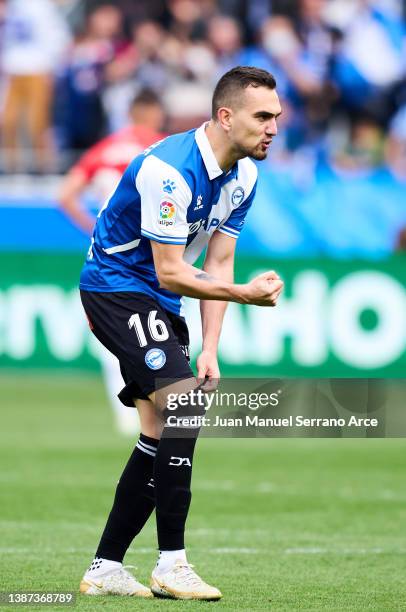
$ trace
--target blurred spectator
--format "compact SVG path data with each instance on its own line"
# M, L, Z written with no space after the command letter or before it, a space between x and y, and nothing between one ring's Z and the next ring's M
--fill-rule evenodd
M386 160L391 171L398 180L406 184L406 106L403 106L397 113L392 120L390 125L389 132L386 144Z
M404 190L384 166L383 147L383 130L373 117L364 116L354 120L350 133L350 139L341 150L331 150L328 159L317 167L316 179L312 186L304 196L297 211L307 228L312 228L320 252L335 257L355 257L359 256L382 257L394 249L397 236L406 216L404 201Z
M331 151L330 160L333 167L339 172L354 175L362 175L382 166L384 157L383 142L383 132L381 126L373 119L365 116L358 119L354 120L350 132L349 142L341 149Z
M106 119L102 103L102 94L105 83L105 70L107 65L124 46L122 38L122 15L119 9L112 4L105 4L90 12L85 23L84 32L77 36L69 56L67 65L59 85L59 103L63 105L63 113L60 119L61 139L61 146L67 150L80 152L92 145L106 133Z
M6 12L6 0L0 0L0 40L3 40L4 31L4 27Z
M215 0L201 0L197 2L194 0L168 0L169 22L169 31L180 41L186 43L192 40L200 40L204 37L205 27L205 23L209 17L213 15L216 11L216 4Z
M134 25L132 41L129 47L110 64L106 73L110 83L105 99L111 115L115 118L115 126L120 120L125 103L137 87L147 87L152 88L163 96L167 110L171 132L194 127L210 114L211 92L211 81L215 68L213 52L205 42L200 40L184 42L165 30L157 22L145 21Z
M243 65L243 62L240 61L243 50L243 45L241 29L237 20L232 17L219 15L210 20L208 26L208 40L216 56L216 75L213 75L213 80L216 81L218 77L236 65Z
M404 78L406 65L404 57L405 41L405 31L404 24L389 7L375 0L358 0L354 15L354 6L350 21L341 24L342 38L336 58L334 75L342 96L342 104L351 112L355 111L373 113L380 122L387 122L392 111L393 95L397 84Z
M256 42L256 34L259 30L262 23L271 15L271 5L274 10L275 0L218 0L218 4L219 12L223 15L233 16L241 25L244 29L244 41L249 44Z
M132 97L134 88L141 88L146 87L162 93L168 83L168 76L165 61L162 55L162 50L167 36L164 30L158 23L151 21L145 21L134 24L131 33L130 43L118 53L105 70L109 88L115 87L113 95ZM124 100L119 104L128 106L128 99ZM114 113L114 105L110 106Z
M138 23L144 21L153 21L164 24L167 19L167 0L117 0L115 4L121 8L125 17L129 24Z
M214 58L212 56L211 82L212 88L222 75L236 65L251 65L271 71L275 75L278 85L278 91L280 91L280 76L277 67L270 57L258 46L254 45L245 46L243 43L243 32L242 25L234 17L226 15L216 15L209 20L207 27L207 36L208 48Z
M110 130L115 131L121 128L126 119L127 110L130 102L138 90L145 88L151 89L160 94L164 92L167 87L169 78L168 70L163 55L163 50L167 35L162 27L157 23L150 20L134 24L132 29L130 43L122 49L108 65L105 72L107 84L103 95L104 105L108 113Z
M290 146L294 148L302 144L306 139L311 137L313 128L323 128L336 95L330 79L330 69L334 51L333 34L325 20L324 13L326 6L326 0L297 0L291 17L287 15L274 15L264 22L261 29L261 38L263 47L278 64L287 79L287 84L281 82L291 106L295 109L290 127Z
M32 164L34 170L49 171L51 162L50 113L52 99L54 74L59 65L70 38L67 26L51 0L8 0L6 8L3 47L1 60L3 73L7 80L2 120L4 153L6 170L14 172L20 168L21 154L25 141L35 154ZM20 128L25 123L27 133L24 140L21 139Z
M65 17L70 28L74 33L80 30L81 25L84 21L86 13L86 8L84 0L53 0L57 5L61 12Z
M269 70L275 73L275 62L272 62L271 58L267 57L263 50L256 46L244 46L243 41L243 33L240 23L233 17L223 15L219 15L212 18L208 24L208 41L215 54L215 62L216 68L212 78L214 84L222 74L237 65L252 65Z
M0 60L0 131L3 117L4 92L5 86L5 81L3 73L3 69L1 59ZM4 32L6 9L6 0L0 0L0 41L4 41ZM0 54L2 49L0 44Z
M144 149L163 137L161 131L164 119L164 113L162 105L156 94L149 90L142 90L131 103L129 113L130 125L100 141L87 151L68 173L62 185L60 199L61 205L72 221L86 233L92 234L95 219L82 206L79 198L86 187L91 184L101 205L114 189L130 161Z
M391 122L385 150L387 163L390 170L393 174L397 181L399 181L404 189L406 182L406 105L400 109ZM406 225L399 233L396 246L399 250L406 251Z

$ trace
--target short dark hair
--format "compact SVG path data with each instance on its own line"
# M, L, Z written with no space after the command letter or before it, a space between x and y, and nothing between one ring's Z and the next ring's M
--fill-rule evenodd
M216 118L218 109L224 106L229 106L237 101L241 94L248 86L259 87L264 87L274 90L276 87L276 81L273 75L267 71L256 67L248 66L237 66L232 69L223 75L218 82L213 93L212 102L212 118Z
M153 90L149 88L143 88L137 93L131 102L130 109L136 105L143 105L147 106L152 105L157 105L162 106L161 100L157 93Z

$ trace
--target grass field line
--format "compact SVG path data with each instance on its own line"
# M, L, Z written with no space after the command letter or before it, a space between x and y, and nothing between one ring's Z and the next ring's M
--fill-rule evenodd
M199 552L205 553L218 554L264 554L269 553L269 549L262 549L242 547L219 547L221 548L201 549L199 547ZM78 548L74 547L65 549L41 547L41 553L48 554L86 554L91 555L94 553L94 549L88 548ZM34 548L22 547L0 547L0 554L31 555L37 556L38 552ZM157 551L156 547L143 547L141 548L137 548L133 551L128 551L127 555L147 554L156 553Z
M300 490L297 486L285 485L281 485L274 482L264 481L251 485L246 484L242 487L241 483L231 480L218 481L214 480L197 480L193 485L193 491L225 491L229 493L236 492L242 492L252 494L267 494L274 493L292 496L299 496L307 493L307 489ZM329 488L325 493L328 497L335 496L346 500L363 501L406 502L406 495L389 489L375 491L373 495L367 492L358 491L344 487L333 490ZM116 483L103 483L91 481L87 482L81 479L79 484L78 479L63 478L59 477L54 479L47 477L47 486L71 486L76 488L80 484L82 486L91 486L94 488L113 489ZM21 485L21 474L8 473L0 474L0 482L4 483ZM24 482L24 488L37 488L37 482Z
M286 554L293 555L333 554L340 555L356 554L354 555L368 555L391 554L397 554L402 555L406 554L406 548L402 549L391 549L375 547L371 548L339 548L335 549L318 547L306 547L302 548L289 548L282 551Z
M0 520L0 527L5 529L15 527L19 529L32 529L35 525L40 527L45 524L49 525L51 523L55 526L62 528L65 527L69 529L75 528L84 529L92 532L98 529L98 526L93 525L88 522L59 520L51 521L49 517L47 518L27 521L11 520ZM229 536L235 533L235 529L227 528L191 528L187 530L188 535L195 536L208 536L212 535L219 536ZM252 529L242 529L238 528L238 533L242 533L248 535L259 535L263 537L264 532L262 528ZM154 531L154 527L148 528L148 525L145 531Z
M52 520L48 518L43 520L39 519L34 519L29 521L9 520L0 520L0 530L6 533L15 529L20 533L22 529L29 532L35 529L41 530L45 525L52 526L53 530L61 530L84 532L92 536L100 532L100 526L96 524L92 524L88 522L59 520ZM263 544L266 533L263 528L244 528L237 526L233 528L221 527L206 528L206 527L187 528L187 533L189 538L214 538L218 539L225 538L228 540L231 538L246 538L250 539L259 538ZM325 535L315 532L313 533L308 533L307 541L317 542L320 546L298 547L291 547L284 550L289 554L296 554L308 552L308 554L314 554L314 552L319 552L339 550L344 552L358 550L387 551L396 550L393 548L387 549L376 547L369 549L363 546L353 548L349 547L345 548L333 548L323 545L331 539L329 535ZM147 537L155 537L156 533L155 526L151 524L144 527L143 534ZM280 549L282 545L273 537L274 538L268 544ZM390 538L398 543L400 538ZM406 551L406 549L395 549L401 552ZM350 536L350 543L353 538Z
M206 554L226 555L241 554L251 554L276 555L280 554L293 555L376 555L387 554L406 555L406 549L382 548L378 547L366 548L334 548L312 547L290 548L279 550L271 550L267 548L233 547L216 547L203 549L199 547L198 552ZM89 548L71 547L66 549L41 547L41 553L50 555L57 554L80 554L93 555L94 549ZM0 547L0 554L20 555L37 557L38 552L35 548L23 547ZM132 556L140 554L151 554L156 552L156 547L142 547L128 551L128 555Z

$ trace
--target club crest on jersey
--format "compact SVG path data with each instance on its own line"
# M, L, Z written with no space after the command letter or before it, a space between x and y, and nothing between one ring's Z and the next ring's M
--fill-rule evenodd
M243 187L239 186L234 189L234 190L231 196L231 201L234 207L235 206L239 206L242 202L244 198L245 193Z
M163 190L165 193L172 194L176 188L175 182L169 179L163 181Z
M165 200L160 202L159 217L158 224L165 227L170 227L175 224L176 210L175 204L171 202Z
M148 367L153 370L157 370L162 368L166 362L166 355L164 351L160 349L156 348L155 349L151 349L146 353L145 358L145 362Z

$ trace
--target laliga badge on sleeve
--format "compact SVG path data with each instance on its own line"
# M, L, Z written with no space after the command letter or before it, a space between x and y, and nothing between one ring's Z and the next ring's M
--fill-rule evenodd
M175 224L176 212L176 207L174 203L166 200L160 202L159 213L159 219L158 221L159 225L166 227L170 227Z

